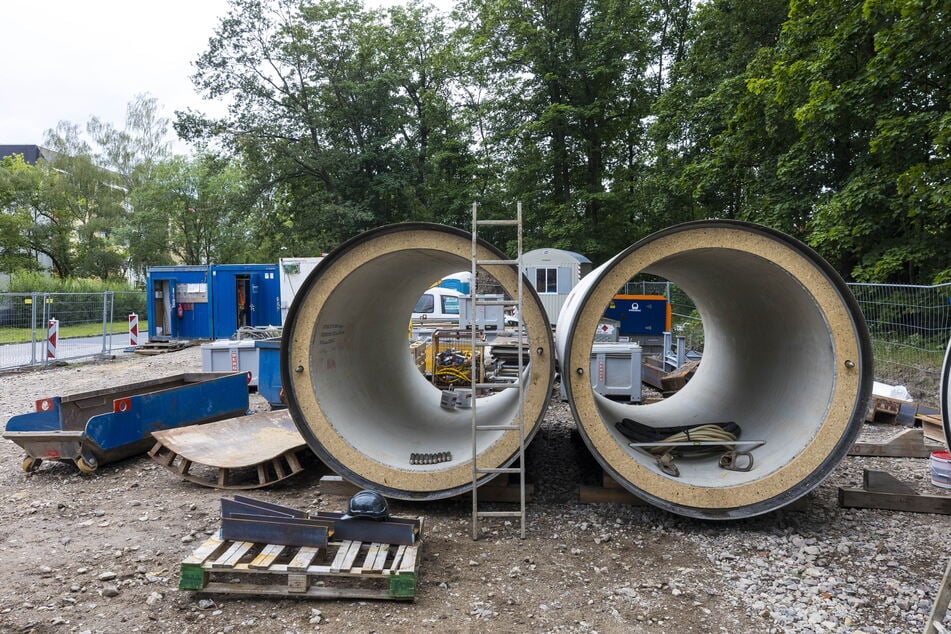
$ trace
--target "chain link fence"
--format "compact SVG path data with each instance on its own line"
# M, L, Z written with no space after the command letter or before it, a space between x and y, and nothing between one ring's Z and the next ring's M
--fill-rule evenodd
M944 355L951 337L951 283L931 286L849 283L849 287L856 298L868 325L873 346L876 381L904 385L926 399L936 393ZM691 298L674 284L667 282L628 282L622 291L626 294L664 295L671 304L673 334L686 336L687 348L699 351L703 350L703 332L700 317Z
M938 384L943 358L951 333L951 284L923 286L853 283L849 286L857 300L866 319L873 345L876 379L883 382L897 384L924 382Z
M113 354L114 350L129 347L128 316L132 312L142 316L140 329L145 330L144 322L146 299L144 292L118 292L109 291L98 293L0 293L0 370Z

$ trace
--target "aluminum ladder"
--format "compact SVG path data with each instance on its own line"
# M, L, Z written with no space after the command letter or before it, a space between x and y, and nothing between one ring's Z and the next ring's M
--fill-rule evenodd
M477 540L479 536L479 521L484 518L520 518L520 537L524 540L526 533L525 429L523 372L524 368L523 349L525 338L522 321L523 282L522 267L522 204L517 202L515 219L494 219L478 220L478 203L472 203L471 236L472 240L470 297L472 310L470 320L472 346L471 371L472 404L471 411L472 443L472 539ZM517 321L518 373L516 382L479 382L478 364L476 351L478 306L516 306ZM519 511L479 511L478 490L479 477L491 474L519 474ZM518 467L482 467L478 466L477 440L481 432L515 430L519 433ZM479 389L518 389L518 424L479 425L477 415L477 395ZM479 267L488 265L514 265L517 271L517 290L515 299L489 300L479 301L477 291L477 275ZM515 227L517 234L517 256L515 260L501 259L478 259L478 231L480 226L504 226Z

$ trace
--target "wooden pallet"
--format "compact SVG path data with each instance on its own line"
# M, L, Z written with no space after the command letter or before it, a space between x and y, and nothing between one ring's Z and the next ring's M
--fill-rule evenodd
M220 532L207 540L181 563L179 590L237 595L263 595L330 599L340 598L414 601L419 563L417 556L420 544L409 546L359 542L349 540L332 542L325 548L275 545L223 540Z
M189 341L151 341L140 345L135 348L134 353L142 355L150 356L180 350L195 345L195 342Z
M887 423L897 423L903 401L883 396L873 395L870 400L866 416L866 422Z

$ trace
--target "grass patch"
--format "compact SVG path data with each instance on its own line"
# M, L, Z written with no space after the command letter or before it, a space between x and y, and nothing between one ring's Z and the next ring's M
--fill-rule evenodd
M102 322L97 322L71 325L60 325L59 332L59 339L102 335ZM0 327L0 345L16 343L29 343L32 339L32 328L14 328ZM120 334L128 332L128 320L113 321L108 327L111 334ZM140 319L139 326L140 336L148 331L147 321ZM46 332L38 329L37 334L37 341L45 340Z

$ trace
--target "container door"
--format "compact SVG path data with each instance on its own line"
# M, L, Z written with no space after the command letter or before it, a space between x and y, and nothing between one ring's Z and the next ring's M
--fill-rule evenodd
M237 275L235 279L236 284L235 291L236 330L244 327L253 325L253 287L250 275Z
M249 295L250 299L249 312L250 323L246 325L256 326L267 325L267 312L264 300L264 286L262 274L253 274L249 276Z

